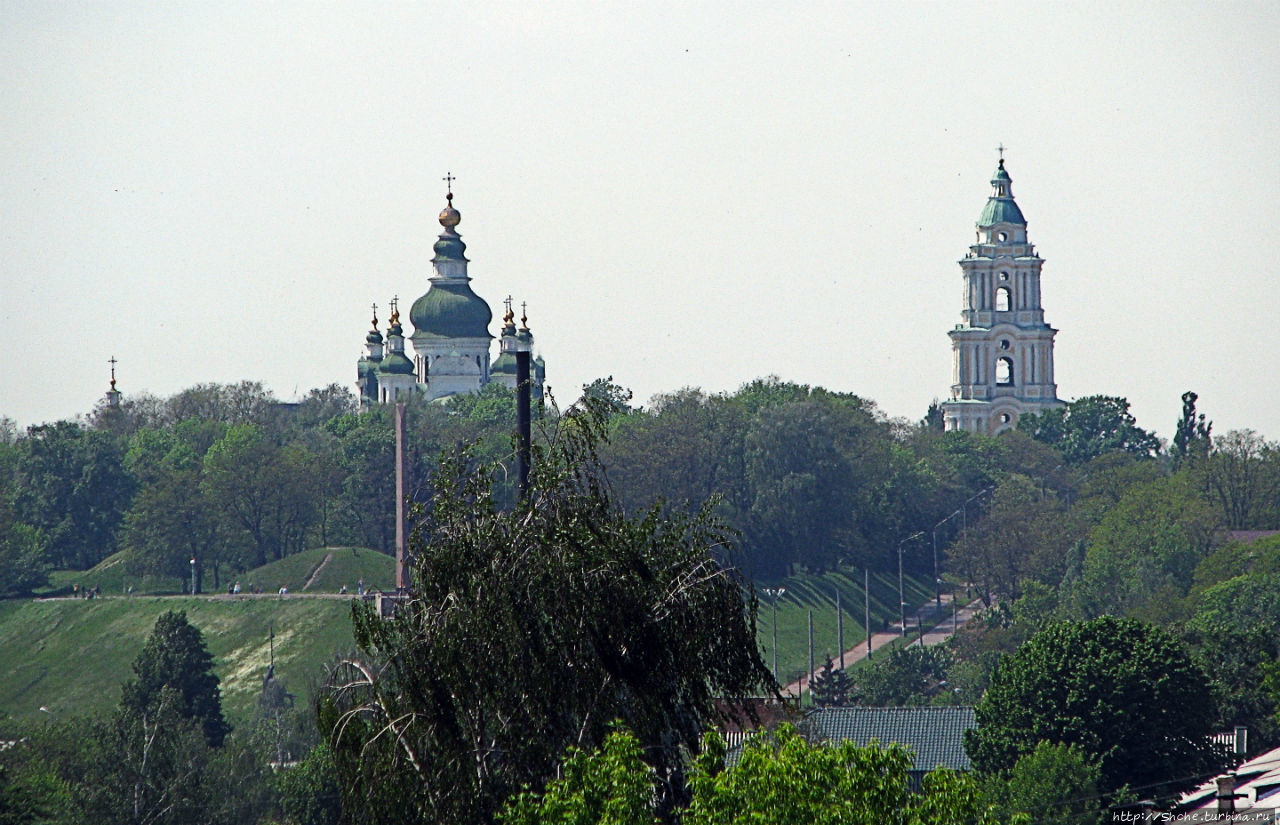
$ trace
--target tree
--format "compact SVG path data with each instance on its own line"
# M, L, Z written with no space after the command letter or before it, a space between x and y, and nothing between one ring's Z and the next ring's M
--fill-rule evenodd
M828 658L823 668L813 679L810 685L811 696L815 705L819 707L844 707L852 704L852 695L855 691L854 683L843 668L834 668L832 659Z
M754 640L755 605L738 576L713 558L731 546L731 534L704 509L694 514L624 514L613 504L594 456L607 419L590 404L587 410L570 410L536 455L529 498L509 513L493 506L491 468L471 466L465 453L445 460L435 477L433 501L411 540L416 561L411 596L388 620L356 607L356 639L367 655L338 668L319 704L320 720L342 782L345 810L359 810L370 822L447 821L459 823L487 821L521 785L542 786L569 745L593 746L602 742L616 718L635 731L671 805L682 790L681 748L696 750L704 726L718 715L716 697L756 695L774 685Z
M1154 457L1159 450L1161 444L1155 435L1138 427L1129 409L1130 403L1122 397L1097 395L1077 399L1060 408L1046 409L1037 414L1020 416L1016 428L1060 450L1069 464L1082 464L1109 451L1124 451L1140 457Z
M332 754L327 744L321 743L313 748L302 761L292 768L280 773L276 782L282 809L289 821L298 825L338 825L341 813L338 777L334 767Z
M895 648L886 656L857 671L858 703L871 706L905 706L928 704L947 689L947 670L953 661L949 651L943 646L921 647L920 646Z
M693 795L687 808L679 812L679 821L693 825L784 825L801 822L823 825L877 825L888 820L901 825L953 825L958 822L995 825L996 819L984 803L976 780L942 769L924 776L922 793L911 793L908 776L913 757L901 747L858 746L850 742L810 744L789 724L774 731L760 731L748 739L735 763L726 766L724 741L716 734L707 734L702 754L695 759L689 784ZM565 761L561 778L549 784L544 794L526 792L510 800L499 819L503 825L648 825L655 822L653 774L641 757L639 741L625 729L613 732L600 749L589 752L574 748Z
M1008 776L990 779L986 784L987 797L992 804L1007 815L1025 814L1034 822L1049 825L1099 825L1106 803L1098 792L1099 769L1077 745L1041 742L1033 750L1019 759Z
M688 825L788 825L799 822L817 825L877 825L889 818L901 825L953 825L960 822L984 825L995 822L983 804L976 780L941 768L924 777L922 793L911 793L908 776L913 760L909 752L897 745L860 747L851 742L809 745L790 725L773 732L758 732L747 741L735 765L725 768L722 747L711 734L712 743L696 761L690 781L692 801L680 820Z
M1182 474L1131 486L1089 533L1089 542L1080 578L1071 586L1068 600L1081 617L1090 618L1109 613L1146 616L1161 621L1181 618L1177 611L1190 586L1197 566L1208 555L1219 520Z
M87 430L75 422L63 421L29 428L28 437L20 442L19 476L15 506L19 520L40 530L48 543L49 561L58 567L88 569L115 551L116 533L133 492L133 481L123 467L124 452L121 440L111 432Z
M498 819L504 825L651 825L657 822L654 807L654 772L643 760L641 747L634 735L620 727L608 734L603 743L593 752L570 746L557 778L550 782L542 795L526 791L508 800Z
M199 630L187 620L185 611L169 611L160 616L143 650L132 666L137 678L123 685L122 706L136 715L146 715L160 699L164 689L169 688L177 694L175 710L182 718L197 720L208 744L214 747L220 746L230 729L222 714L218 678L213 672L213 662Z
M1279 524L1275 502L1280 491L1280 445L1266 441L1253 430L1233 430L1215 440L1212 451L1201 465L1201 472L1207 492L1220 508L1227 527L1232 530L1273 528Z
M1176 463L1180 464L1185 460L1206 455L1212 443L1211 438L1212 422L1208 422L1203 412L1197 416L1196 408L1197 394L1188 390L1181 397L1183 404L1182 411L1172 443L1172 452Z
M978 727L965 733L965 747L977 771L1005 775L1042 741L1079 746L1088 759L1097 761L1100 771L1099 790L1110 793L1127 784L1147 794L1172 793L1219 768L1219 757L1209 738L1214 730L1214 710L1207 677L1176 638L1160 628L1134 620L1106 617L1084 622L1062 622L1043 629L998 665L987 693L975 708Z
M47 583L49 566L46 559L46 543L40 531L17 520L9 498L0 489L0 598L30 594L33 589Z

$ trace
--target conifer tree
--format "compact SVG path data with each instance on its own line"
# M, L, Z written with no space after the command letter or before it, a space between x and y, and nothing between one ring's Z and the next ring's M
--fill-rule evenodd
M828 657L823 668L813 679L810 686L811 693L814 704L819 707L845 707L850 705L855 688L853 681L843 668L834 668L832 659Z

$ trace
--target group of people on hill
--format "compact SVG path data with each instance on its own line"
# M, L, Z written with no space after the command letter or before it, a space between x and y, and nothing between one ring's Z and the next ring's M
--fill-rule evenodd
M101 589L99 584L91 588L87 586L82 586L74 583L72 589L74 598L92 599L101 595Z

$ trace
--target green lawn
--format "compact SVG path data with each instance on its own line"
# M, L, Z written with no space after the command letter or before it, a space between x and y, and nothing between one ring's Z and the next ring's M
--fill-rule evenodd
M113 597L90 600L12 601L0 603L0 657L7 665L0 673L0 713L17 718L37 718L43 705L57 714L80 715L109 710L119 702L121 683L132 677L132 666L161 612L184 609L191 622L201 629L220 678L225 710L234 723L249 719L255 707L269 658L269 631L274 627L277 673L302 701L308 701L310 686L333 655L353 648L349 600L262 597L234 599L201 597Z
M765 663L771 667L773 660L773 602L762 588L780 586L786 588L777 605L778 660L779 682L787 684L807 672L809 662L808 617L812 611L814 630L814 663L819 669L828 655L838 662L839 640L836 606L836 591L840 593L840 611L843 615L844 647L847 651L866 640L864 621L866 603L862 574L840 572L820 575L805 574L788 577L779 582L755 586L760 603L757 618L757 637ZM899 619L897 575L885 573L873 573L870 578L871 626L877 633ZM934 583L929 577L906 577L903 582L908 615L934 598Z
M102 599L15 600L0 602L0 707L0 714L20 718L37 718L43 705L57 714L79 715L109 710L118 703L121 683L132 676L131 667L161 612L185 609L190 620L201 629L220 676L225 710L235 723L248 720L254 711L269 658L269 632L274 627L277 673L303 703L326 663L337 653L353 649L349 600L335 597L343 583L353 596L360 578L370 587L390 588L394 582L394 559L374 551L350 548L320 548L291 556L240 576L242 591L247 595L250 583L261 586L266 596L231 598L224 594L160 597L151 594L177 591L178 580L147 581L126 575L120 557L113 557L90 571L58 571L52 592L69 592L72 583L101 587ZM277 598L274 594L284 585L293 594L325 594L335 598ZM135 586L132 598L122 595L129 584ZM310 588L305 584L316 573Z

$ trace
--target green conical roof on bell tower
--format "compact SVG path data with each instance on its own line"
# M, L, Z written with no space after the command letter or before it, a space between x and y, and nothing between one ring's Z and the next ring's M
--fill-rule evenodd
M1000 223L1021 225L1026 226L1026 221L1020 209L1014 200L1011 186L1012 180L1004 166L1004 159L1000 158L998 167L991 180L992 192L977 222L978 227L989 227Z

